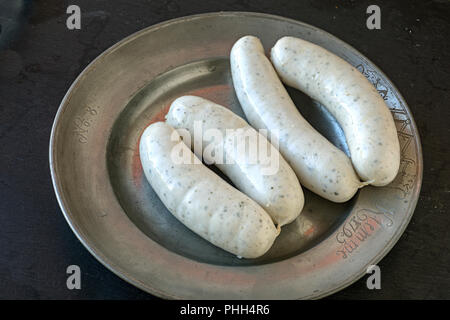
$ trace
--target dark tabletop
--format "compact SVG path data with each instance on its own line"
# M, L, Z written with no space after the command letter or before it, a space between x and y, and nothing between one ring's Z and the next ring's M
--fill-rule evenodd
M48 161L48 143L53 120L62 98L75 78L94 58L116 42L136 31L165 20L192 14L216 11L252 11L276 14L308 23L331 33L359 50L383 70L398 88L409 105L419 129L423 147L424 169L422 189L415 213L405 232L393 249L379 264L381 271L381 290L367 290L366 277L328 298L335 299L421 299L450 298L450 213L449 152L450 140L450 75L450 2L446 0L434 1L365 1L343 0L339 1L295 0L266 1L246 0L41 0L0 0L0 276L0 299L153 299L155 298L120 279L102 265L85 249L72 232L59 209L52 187ZM82 30L71 31L66 28L66 10L69 4L79 5L82 12ZM66 286L66 268L70 265L80 265L82 276L82 290L68 290ZM366 7L376 3L381 9L381 30L367 30L366 25Z

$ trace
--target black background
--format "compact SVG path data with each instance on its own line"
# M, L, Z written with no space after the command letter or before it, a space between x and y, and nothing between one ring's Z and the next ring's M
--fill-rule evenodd
M449 174L450 118L449 94L450 50L450 2L446 0L434 1L328 1L180 0L80 0L60 1L0 0L0 269L0 299L156 299L125 282L101 265L80 243L70 229L59 209L51 184L48 161L48 146L51 126L59 104L73 80L96 56L118 41L136 31L165 20L192 14L216 11L252 11L276 14L309 23L331 33L359 50L383 70L403 94L412 111L421 135L425 168L421 194L412 220L398 243L380 263L382 290L367 290L365 277L349 287L333 295L329 299L450 299L450 218L449 214L450 194ZM72 264L80 265L82 273L82 290L68 290L66 286L66 267ZM69 4L80 5L82 30L71 31L66 28L66 9ZM367 30L366 25L366 9L372 3L381 7L381 30Z

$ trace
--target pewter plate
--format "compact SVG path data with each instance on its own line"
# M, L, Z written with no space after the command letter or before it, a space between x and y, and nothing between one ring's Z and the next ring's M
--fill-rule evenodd
M365 274L367 266L378 262L394 245L406 227L413 213L419 194L422 176L422 159L420 142L416 126L404 99L386 76L370 61L350 46L324 31L303 23L277 16L256 13L222 12L184 17L155 25L134 34L108 49L89 65L75 81L62 101L55 120L50 141L50 166L55 191L62 210L73 231L90 252L109 269L125 280L146 291L165 298L204 299L300 299L324 297L349 285ZM287 35L299 37L320 45L340 56L356 67L375 85L391 110L396 122L402 150L401 169L395 181L386 187L365 187L349 202L342 204L331 203L305 190L305 207L299 218L283 229L281 234L267 254L257 259L239 259L202 239L186 228L169 213L143 176L138 151L139 137L147 125L163 118L171 101L182 94L195 94L227 106L239 115L244 116L232 87L228 56L233 43L242 36L251 34L259 37L268 51L279 38ZM322 107L297 90L288 89L301 113L323 134L338 147L348 153L342 130L330 114Z

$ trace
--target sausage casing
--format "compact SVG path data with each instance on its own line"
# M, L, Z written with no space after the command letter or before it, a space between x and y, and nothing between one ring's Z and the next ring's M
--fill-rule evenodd
M375 186L383 186L389 184L397 175L400 163L400 148L394 120L385 102L376 89L360 72L347 62L334 54L319 46L304 40L292 37L282 37L271 50L271 59L280 77L286 84L302 91L325 106L336 119L344 131L353 164L359 176L364 180Z
M263 46L258 38L251 36L247 36L238 40L233 46L230 56L233 83L238 98L247 118L254 128L266 129L278 137L279 151L292 167L299 178L301 184L310 190L327 199L336 202L345 202L354 196L361 184L353 168L350 160L343 151L337 148L311 126L301 115L278 77L269 59L265 56Z
M180 221L190 229L205 239L217 246L238 256L246 258L255 258L264 254L272 245L279 232L275 227L269 215L255 202L241 192L231 186L199 161L194 161L195 156L181 140L175 129L163 122L158 122L149 126L143 133L140 143L140 157L145 176L168 210ZM191 161L180 161L179 154L187 155L184 160L191 159Z
M229 177L236 187L262 206L269 214L277 225L281 226L291 222L300 214L304 204L304 196L299 182L292 169L275 147L270 144L265 137L253 128L243 119L228 109L211 101L195 96L183 96L173 102L166 117L168 123L176 129L185 129L189 132L192 146L195 138L201 139L200 147L203 159L209 164L215 164L223 173ZM196 125L202 137L194 137ZM243 144L242 152L238 150L238 142ZM214 150L214 154L205 152L208 148ZM224 155L218 159L213 157L220 153ZM214 138L207 132L216 133Z

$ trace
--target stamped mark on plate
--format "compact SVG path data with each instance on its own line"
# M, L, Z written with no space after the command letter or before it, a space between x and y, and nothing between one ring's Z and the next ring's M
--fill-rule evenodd
M416 164L416 160L414 156L416 153L414 149L414 138L411 127L411 121L404 110L390 110L392 111L397 128L401 151L401 159L399 172L394 182L387 186L387 188L395 189L398 193L397 198L405 201L413 190L417 179Z
M381 227L389 228L394 225L394 212L388 210L377 204L376 206L377 210L363 208L356 211L356 213L344 224L336 235L336 241L342 246L336 251L336 255L340 256L344 259L346 259L365 241Z
M73 122L74 128L73 133L79 143L84 144L88 142L88 138L89 130L94 122L97 115L98 115L98 111L99 107L97 106L89 107L84 108L84 112L81 116L77 116Z

